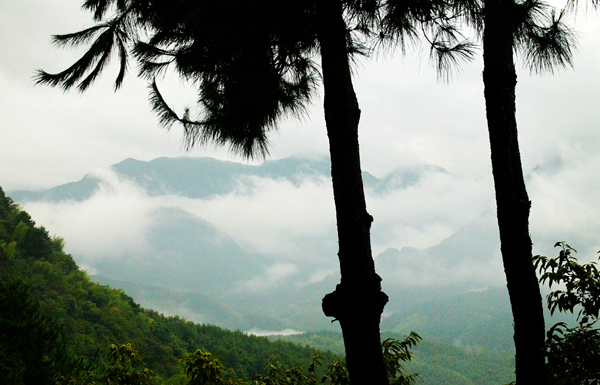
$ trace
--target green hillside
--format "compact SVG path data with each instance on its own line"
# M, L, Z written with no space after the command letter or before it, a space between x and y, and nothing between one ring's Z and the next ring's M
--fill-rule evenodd
M0 282L8 282L18 277L28 285L30 298L39 304L41 313L48 316L52 322L63 333L68 351L92 361L99 348L103 355L109 345L131 343L142 356L147 367L151 369L162 379L175 379L182 376L179 360L183 355L199 348L210 352L227 366L234 370L237 377L250 378L253 374L262 372L266 365L276 360L284 365L299 364L306 367L312 359L314 349L280 341L270 342L266 337L250 336L239 331L233 332L213 326L195 324L177 317L166 317L152 310L142 308L122 290L117 290L92 282L87 274L79 269L71 256L63 252L63 241L59 238L51 238L43 227L37 227L29 215L12 202L0 187ZM0 345L0 364L6 365L12 347ZM6 312L0 318L7 318L12 309L0 307L0 311ZM334 355L326 352L319 352L327 359L334 360Z
M406 373L419 373L420 384L431 385L500 385L507 384L514 379L514 352L505 350L482 347L462 347L449 344L436 342L425 335L421 334L424 338L413 350L413 360L403 365ZM343 342L341 333L329 331L319 331L283 337L272 337L273 340L281 340L290 341L311 346L317 349L330 349L336 353L343 354ZM382 338L390 338L402 340L405 335L389 332L384 332Z

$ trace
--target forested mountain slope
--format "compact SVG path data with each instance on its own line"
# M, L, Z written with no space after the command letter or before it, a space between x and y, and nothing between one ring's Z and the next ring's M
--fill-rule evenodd
M248 377L263 370L268 363L277 360L287 366L298 362L305 367L312 358L314 350L287 342L271 342L267 338L247 335L241 332L228 331L215 326L195 324L177 317L166 317L152 310L142 308L122 290L115 290L91 281L86 273L80 270L71 256L63 252L62 240L58 238L51 239L44 227L38 227L27 213L20 210L0 189L0 281L7 282L18 277L28 284L31 297L40 304L42 313L48 315L64 333L68 349L76 355L92 359L99 348L103 353L110 344L131 343L143 356L146 365L164 379L182 376L178 361L184 354L200 348L211 352L229 367L233 368L238 376ZM0 358L4 359L12 347L0 345ZM333 354L321 352L325 357L332 358Z

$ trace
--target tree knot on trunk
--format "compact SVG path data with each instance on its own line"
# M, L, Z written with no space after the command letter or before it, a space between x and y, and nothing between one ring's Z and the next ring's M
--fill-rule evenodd
M378 321L389 298L382 290L345 290L341 285L337 285L336 290L326 295L322 301L322 309L326 316L335 318L335 320L343 320L349 317L376 317Z

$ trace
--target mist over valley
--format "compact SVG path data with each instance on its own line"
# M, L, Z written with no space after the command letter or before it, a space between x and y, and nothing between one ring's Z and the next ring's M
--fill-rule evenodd
M149 162L127 159L106 169L93 170L80 180L42 191L12 191L10 196L33 216L37 223L65 239L67 252L98 282L123 289L144 307L199 322L260 334L305 332L312 330L339 330L339 326L324 316L320 308L321 298L339 283L335 221L328 160L288 158L253 165L202 158L178 158L159 158ZM424 337L451 344L497 346L511 350L512 323L501 263L492 190L481 181L465 180L437 166L430 165L394 171L380 179L364 170L368 209L373 216L372 243L377 271L383 278L383 290L391 297L382 320L382 329L400 333L419 332ZM558 164L535 168L528 179L548 183L561 170ZM533 227L535 244L550 253L554 239ZM584 250L595 246L581 233L576 239Z

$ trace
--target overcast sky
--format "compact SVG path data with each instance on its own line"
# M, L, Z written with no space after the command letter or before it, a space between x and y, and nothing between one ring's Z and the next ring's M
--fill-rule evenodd
M241 161L229 155L226 149L196 149L187 153L183 150L179 126L167 132L158 126L148 102L146 85L134 76L136 68L131 68L122 90L113 93L114 67L109 68L99 81L84 94L34 85L32 79L35 69L42 68L49 72L60 72L76 60L81 51L52 47L50 35L73 32L92 25L91 17L79 10L81 0L0 0L0 185L6 190L47 188L80 179L91 170L106 167L130 157L145 161L164 156L210 156ZM405 203L407 212L404 216L425 219L438 216L452 218L460 212L470 212L468 200L494 202L481 76L482 60L480 55L453 75L449 84L438 81L429 61L427 48L416 47L406 56L386 54L370 60L361 60L356 68L355 85L362 111L360 135L363 168L381 178L393 170L428 164L442 166L461 181L461 186L449 192L444 190L445 180L429 181L430 199ZM599 234L600 198L600 14L581 14L570 19L579 34L579 48L575 57L575 68L541 76L531 74L523 67L518 67L517 111L524 171L528 173L537 166L562 160L557 171L550 176L533 178L528 186L533 205L532 232L557 235L585 233L590 249L600 245L600 240L593 243L592 239ZM317 97L309 114L302 119L285 121L272 137L271 158L281 158L295 155L324 156L328 151L321 102ZM194 100L194 93L172 76L161 83L175 107L181 109ZM373 201L371 206L385 214L384 202ZM453 221L453 231L472 218ZM432 204L440 195L445 197L440 204ZM438 232L438 239L448 235L446 230Z

